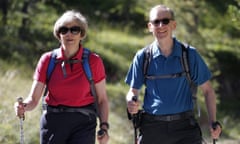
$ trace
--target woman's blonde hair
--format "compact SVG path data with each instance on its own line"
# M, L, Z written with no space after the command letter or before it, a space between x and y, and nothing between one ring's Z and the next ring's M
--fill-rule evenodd
M86 36L87 28L88 28L88 24L86 18L79 12L74 10L70 10L68 11L67 11L56 21L53 29L53 33L55 37L59 40L60 40L59 29L67 23L75 21L78 23L81 29L81 35L83 38L83 40Z

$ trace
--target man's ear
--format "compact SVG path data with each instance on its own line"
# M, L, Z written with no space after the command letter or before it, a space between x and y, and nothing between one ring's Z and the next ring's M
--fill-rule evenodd
M173 31L174 30L175 30L177 26L177 22L175 21L173 21L171 26Z
M152 26L153 28L153 26L149 21L148 24L147 24L149 32L153 32L152 28L153 30Z

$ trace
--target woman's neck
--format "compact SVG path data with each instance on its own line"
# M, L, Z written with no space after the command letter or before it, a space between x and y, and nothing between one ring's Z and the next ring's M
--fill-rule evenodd
M64 55L67 59L73 58L72 57L78 52L79 48L80 47L64 47L63 45Z

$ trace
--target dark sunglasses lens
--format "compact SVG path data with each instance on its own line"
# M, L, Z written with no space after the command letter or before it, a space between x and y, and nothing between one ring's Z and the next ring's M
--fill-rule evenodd
M171 21L169 19L164 19L162 20L162 24L168 25L167 24Z
M68 32L68 28L66 27L62 27L59 29L59 33L64 35L65 34Z
M63 35L66 35L64 34L68 33L69 29L71 32L71 33L75 35L80 33L81 32L81 28L77 26L76 26L69 28L65 27L61 27L59 30L59 33Z
M71 27L70 29L72 34L76 34L80 33L81 30L80 27Z
M161 21L162 20L154 20L153 23L155 25L159 25Z
M165 25L169 24L170 20L171 19L166 19L168 18L160 20L158 19L151 22L155 25L159 25L161 23Z

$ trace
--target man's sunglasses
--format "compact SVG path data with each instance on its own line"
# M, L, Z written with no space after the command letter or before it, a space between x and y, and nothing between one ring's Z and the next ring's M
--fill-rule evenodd
M64 26L59 29L59 33L63 35L67 34L70 29L70 32L74 35L76 35L80 33L81 32L81 28L78 26L74 26L69 28Z
M164 25L170 24L168 23L173 19L165 18L163 19L158 19L151 21L150 22L155 26L159 26L160 23Z

